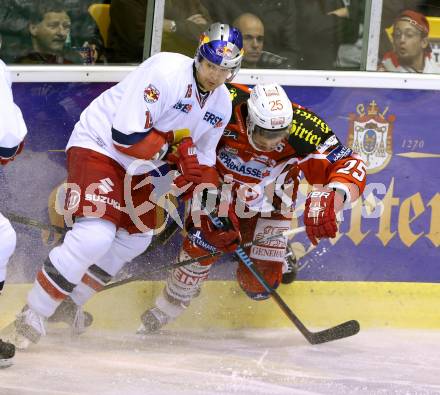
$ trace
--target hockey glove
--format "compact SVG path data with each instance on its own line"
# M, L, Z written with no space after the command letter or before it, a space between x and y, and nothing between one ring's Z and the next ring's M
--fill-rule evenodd
M174 181L177 187L181 188L190 183L198 184L202 182L202 170L197 158L196 149L195 145L193 143L191 138L184 138L175 153L170 153L167 157L168 161L177 165L178 170L180 174Z
M201 215L201 227L204 239L209 243L220 251L225 252L234 252L241 242L241 237L239 225L239 220L231 206L228 212L228 217L218 217L225 226L221 229L217 228L212 222L210 218L206 215Z
M16 156L20 154L22 152L24 144L24 141L22 141L18 146L17 150L16 150L15 154L8 158L7 158L0 156L0 163L1 165L5 165L14 160Z
M335 238L338 230L334 206L335 194L336 192L332 189L324 187L310 192L305 202L304 221L308 237L314 246L318 244L318 239L325 238Z

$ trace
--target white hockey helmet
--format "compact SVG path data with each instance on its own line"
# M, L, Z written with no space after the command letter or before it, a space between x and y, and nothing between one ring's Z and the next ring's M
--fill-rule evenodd
M250 144L256 149L262 151L273 150L280 141L287 136L292 122L293 114L292 104L284 90L278 83L271 83L269 84L258 84L251 90L250 97L247 102L248 113L247 122L247 131ZM274 142L271 149L266 149L270 145L265 144L266 148L262 147L261 141Z

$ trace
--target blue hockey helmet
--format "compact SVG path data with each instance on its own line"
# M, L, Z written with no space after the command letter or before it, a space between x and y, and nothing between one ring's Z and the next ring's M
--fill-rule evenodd
M236 28L229 25L217 22L212 24L202 35L200 39L195 58L196 68L198 68L201 60L203 58L212 63L221 67L231 70L231 76L227 78L227 82L231 81L239 71L244 52L243 49L243 41L241 32Z

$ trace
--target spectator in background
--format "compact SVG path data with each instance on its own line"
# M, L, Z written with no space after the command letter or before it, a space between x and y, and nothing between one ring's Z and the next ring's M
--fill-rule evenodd
M429 23L424 15L411 10L405 10L396 19L393 26L393 44L394 50L386 53L378 67L378 71L410 72L427 73L440 73L440 66L434 62L431 56L431 47L428 40L429 30Z
M144 44L146 16L148 0L112 0L110 7L110 23L108 37L108 47L106 53L108 61L112 63L138 63L142 61Z
M321 70L334 69L338 51L340 44L344 42L354 42L358 39L359 25L359 13L354 10L355 7L359 8L360 0L354 0L350 2L344 0L301 0L296 2L298 22L297 27L297 34L299 38L300 36L302 63L300 67L306 69L317 69Z
M193 57L195 53L200 35L206 30L208 26L213 22L207 9L201 4L200 0L165 0L165 15L161 50L165 51L182 53L188 56Z
M31 47L25 55L16 59L15 63L38 64L65 64L82 63L82 59L77 52L69 51L65 49L66 40L70 36L71 20L65 8L64 4L52 1L45 3L40 3L38 7L31 13L28 28L30 35Z
M347 7L348 13L348 18L345 20L342 41L338 49L336 64L336 69L360 70L361 64L361 59L363 47L364 22L365 6L365 0L358 0L354 1L352 0Z
M148 0L112 0L110 11L109 46L107 57L110 63L140 63L143 59L143 55L147 6ZM166 0L163 29L162 51L177 52L193 57L195 52L200 35L212 21L205 7L202 6L199 0Z
M253 14L248 13L244 13L237 18L232 24L241 31L243 36L243 44L244 54L242 64L242 68L291 68L288 64L288 59L263 50L264 44L264 26L260 18Z
M79 51L82 56L88 53L86 49L89 49L89 55L92 60L84 59L84 63L96 63L101 58L104 53L104 43L96 23L88 11L89 5L97 3L105 3L101 0L62 0L71 18L71 27L70 44L73 50Z
M393 50L392 42L388 38L386 31L386 29L390 27L394 24L396 16L400 14L405 10L411 10L421 12L420 5L426 2L421 0L383 0L382 12L381 19L381 30L379 50L379 60L383 57L385 53Z
M0 9L0 33L2 37L2 45L0 51L0 56L5 63L12 63L16 57L22 55L24 50L28 44L28 31L29 15L28 10L33 8L35 4L35 0L3 0Z
M47 3L49 4L48 0L2 0L0 10L0 33L3 39L3 44L0 53L0 55L6 63L11 63L18 58L22 57L29 52L29 32L28 27L30 18L36 11L39 8ZM66 44L76 48L90 47L92 54L92 63L97 59L99 54L103 53L103 44L95 22L88 12L88 8L90 4L99 2L99 0L63 0L62 2L64 11L69 15L71 24L70 35L66 40Z
M232 24L241 15L245 13L250 13L255 15L261 19L265 28L264 45L265 50L288 59L287 63L293 68L297 67L299 60L299 51L298 40L297 27L297 14L295 0L236 0L232 1L210 0L202 0L202 2L208 10L211 16L212 20L220 20ZM303 1L308 4L308 0Z

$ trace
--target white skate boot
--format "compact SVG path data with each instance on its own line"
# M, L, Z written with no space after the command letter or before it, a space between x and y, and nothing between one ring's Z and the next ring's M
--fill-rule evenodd
M17 349L25 349L29 347L30 343L38 343L41 337L46 335L46 331L45 324L46 318L42 316L27 306L25 306L23 310L17 317L14 323L15 325L15 339L11 339L15 345Z

